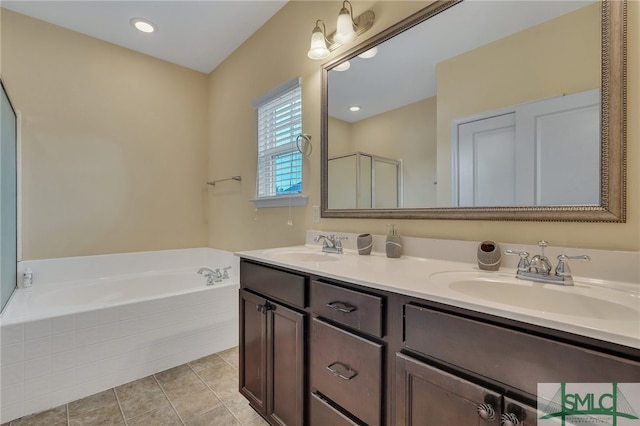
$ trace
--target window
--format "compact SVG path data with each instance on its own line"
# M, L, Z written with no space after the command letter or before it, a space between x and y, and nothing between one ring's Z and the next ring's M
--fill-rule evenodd
M302 185L302 156L297 144L297 138L302 132L302 110L301 87L298 77L276 88L254 101L254 106L257 110L257 137L258 141L257 180L257 194L255 202L258 207L298 205L302 199L306 205L306 197L300 196Z

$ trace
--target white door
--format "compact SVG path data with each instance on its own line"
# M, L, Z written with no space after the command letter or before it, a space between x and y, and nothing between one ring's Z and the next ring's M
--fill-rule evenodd
M457 179L458 188L454 193L453 205L462 207L479 206L507 206L516 204L515 177L516 138L515 121L515 113L509 113L464 123L458 126L458 161L454 168L454 172L457 168L457 175L454 179L454 187Z
M600 203L600 96L599 89L571 95L551 98L521 105L508 109L456 121L453 126L452 157L452 206L465 206L596 205Z
M523 186L531 194L530 188L534 188L531 200L522 200L523 204L550 206L559 205L600 205L600 91L597 89L572 95L553 98L520 106L516 110L516 138L522 147L523 158L529 157L534 158L535 162L518 162L528 169L522 175L527 177L527 181L518 183L517 187Z

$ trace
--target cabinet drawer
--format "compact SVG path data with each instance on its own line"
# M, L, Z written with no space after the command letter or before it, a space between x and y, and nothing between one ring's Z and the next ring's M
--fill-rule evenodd
M526 392L536 396L538 383L555 383L636 382L640 381L640 363L574 346L518 331L460 317L418 306L407 304L405 308L405 347L412 350L457 366Z
M240 263L240 281L243 288L249 288L269 297L303 309L306 305L306 278L303 276L256 264L242 260Z
M359 426L343 414L336 410L316 394L311 394L310 413L310 422L311 426L325 426L329 425L334 426Z
M310 386L370 426L381 425L382 387L382 370L383 346L379 344L349 333L313 318L311 330L310 369Z
M363 332L379 337L383 337L383 298L365 293L314 280L311 286L311 298L310 303L312 310L315 314Z

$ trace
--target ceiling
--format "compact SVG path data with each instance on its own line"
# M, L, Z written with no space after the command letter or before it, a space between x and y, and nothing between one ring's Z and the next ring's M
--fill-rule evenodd
M213 0L191 1L187 0L169 1L160 0L128 1L111 0L69 1L48 0L44 1L16 0L1 0L1 7L38 19L201 72L209 73L215 68L286 4L287 0L237 0L233 1ZM147 34L137 31L130 23L131 18L143 18L151 21L159 28L155 33Z
M592 4L595 0L540 1L536 0L486 1L465 1L390 39L378 46L378 54L372 59L352 58L350 70L342 72L329 71L329 116L348 122L356 122L436 95L436 65L448 59L539 24ZM351 105L361 106L361 110L355 113L348 110Z

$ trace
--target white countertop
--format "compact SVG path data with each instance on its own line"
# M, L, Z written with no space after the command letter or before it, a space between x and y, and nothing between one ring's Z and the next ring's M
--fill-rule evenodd
M326 254L317 246L308 245L282 248L236 252L240 257L368 287L406 295L559 330L639 349L640 345L640 292L636 285L576 277L574 286L537 283L515 279L515 269L503 268L496 272L480 271L476 264L405 256L398 259L391 259L380 253L364 256L358 255L356 251L347 250L342 254ZM472 291L460 291L451 285L452 277L466 277L477 280L477 285L495 293L486 299L483 291L474 291L475 282L469 287ZM549 306L551 309L539 309L536 304L536 297L540 298L540 306ZM505 287L490 287L496 283ZM496 288L502 289L496 298ZM529 293L534 297L520 297ZM514 286L519 291L513 293Z

